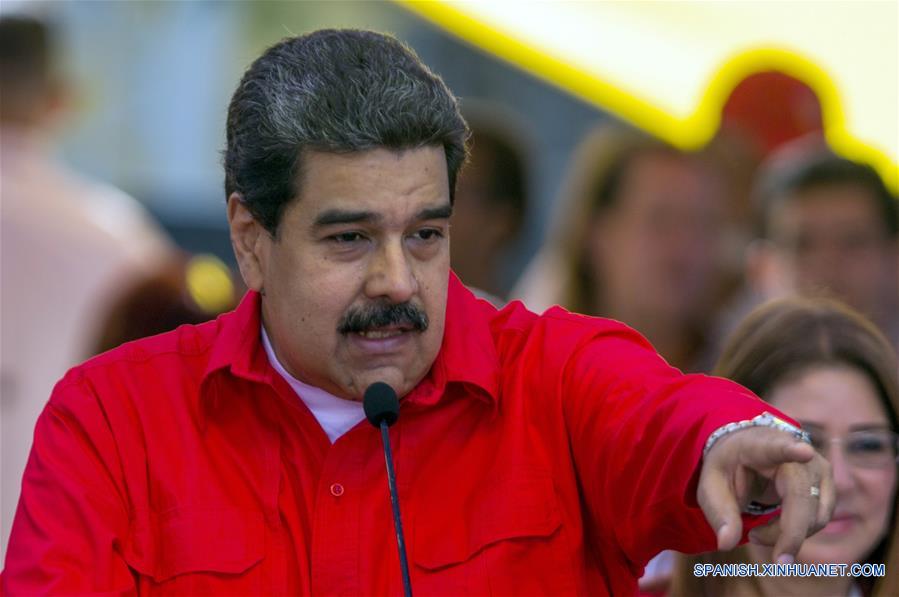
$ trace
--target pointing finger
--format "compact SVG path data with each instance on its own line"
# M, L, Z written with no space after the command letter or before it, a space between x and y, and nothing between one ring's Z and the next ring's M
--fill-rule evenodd
M775 545L773 556L777 562L788 557L790 562L794 561L796 555L802 543L815 523L818 510L818 497L813 496L811 490L813 483L806 469L797 465L784 464L778 471L776 482L783 499L782 504L782 510L779 524L781 533Z
M835 506L836 499L830 464L821 456L822 464L824 472L819 482L819 489L818 508L813 533L823 529L828 523L832 517Z

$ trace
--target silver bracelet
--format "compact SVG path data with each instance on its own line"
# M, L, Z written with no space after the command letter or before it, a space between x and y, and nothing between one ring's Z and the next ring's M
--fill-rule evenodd
M718 428L708 437L703 450L703 459L707 456L712 447L722 438L730 434L740 430L752 427L769 427L784 431L792 435L795 439L811 444L811 440L808 433L793 425L765 411L763 414L757 416L752 419L729 423Z
M752 427L771 427L791 434L795 439L811 444L811 439L807 432L765 411L764 413L749 420L729 423L715 430L708 438L703 451L704 459L716 442L727 435L740 430ZM763 504L753 501L744 508L745 513L753 515L764 515L776 511L781 504Z

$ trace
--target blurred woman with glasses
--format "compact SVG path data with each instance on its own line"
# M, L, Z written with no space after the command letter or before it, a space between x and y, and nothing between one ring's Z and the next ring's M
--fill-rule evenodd
M821 577L695 577L695 564L752 563L771 563L771 548L751 542L728 553L713 553L679 559L670 588L671 595L807 596L820 595L861 596L899 595L899 544L895 521L897 501L897 412L899 408L899 379L897 360L888 342L871 323L841 304L827 300L789 299L766 304L750 314L731 336L714 373L739 382L782 411L800 421L815 446L832 464L837 497L835 512L827 527L804 542L796 563L823 564L885 563L885 576L878 578Z

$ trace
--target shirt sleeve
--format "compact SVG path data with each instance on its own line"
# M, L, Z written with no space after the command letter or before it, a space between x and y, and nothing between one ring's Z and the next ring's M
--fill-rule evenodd
M21 496L11 533L0 593L9 595L58 594L120 594L134 592L134 579L121 554L129 526L129 517L121 481L121 468L115 443L102 408L86 383L63 381L58 385L36 425L33 447L24 473Z
M782 416L743 387L727 380L703 375L685 375L667 364L638 333L618 323L582 344L572 355L563 369L561 392L564 415L569 432L572 453L588 513L591 530L600 544L612 543L622 551L637 575L652 557L663 549L694 552L714 550L717 540L696 501L699 466L705 441L714 430L729 422L750 419L765 411ZM744 532L751 528L757 517L744 516Z

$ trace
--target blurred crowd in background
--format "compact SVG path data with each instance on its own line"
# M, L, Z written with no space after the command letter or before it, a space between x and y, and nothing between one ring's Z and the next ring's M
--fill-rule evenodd
M825 297L843 302L871 322L895 349L899 344L899 220L896 197L871 167L839 157L825 144L820 104L811 87L779 71L758 72L738 83L724 104L719 132L705 148L690 152L681 151L451 38L392 5L377 3L195 3L52 3L36 11L20 4L0 14L0 179L2 191L2 543L5 548L34 422L55 383L69 366L126 341L208 319L234 307L244 293L230 253L218 156L223 143L225 105L239 76L257 51L286 35L324 26L360 26L392 31L409 43L458 95L472 132L470 161L459 179L451 231L452 268L476 293L499 306L517 298L539 312L555 303L584 314L615 318L640 330L671 364L686 371L711 372L728 337L750 311L768 300L792 296Z

